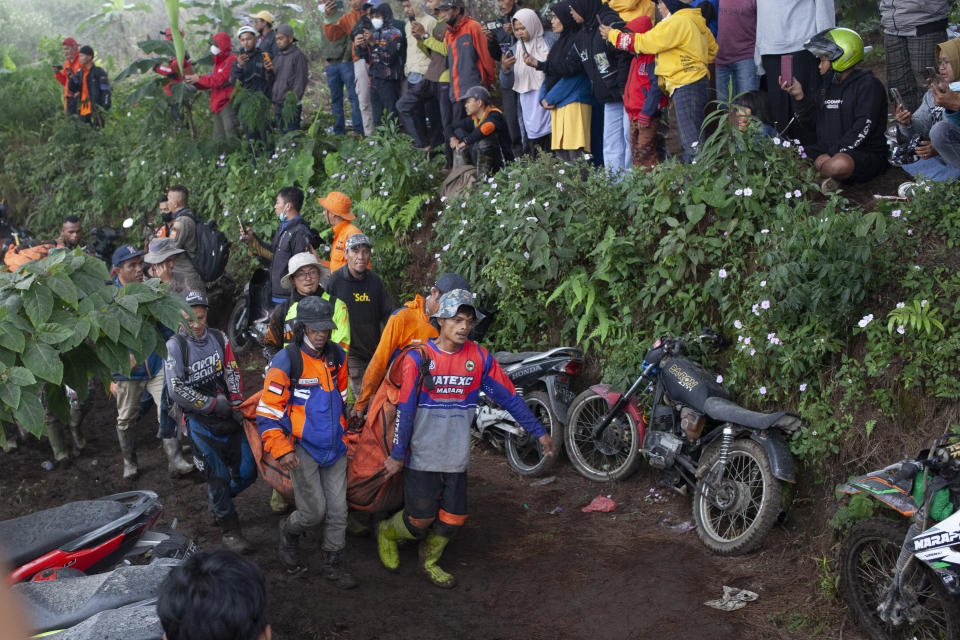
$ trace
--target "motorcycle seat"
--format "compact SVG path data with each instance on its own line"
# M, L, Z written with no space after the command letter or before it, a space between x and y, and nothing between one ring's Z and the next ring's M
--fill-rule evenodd
M9 520L0 522L0 550L14 568L19 567L85 534L125 516L129 511L127 506L119 502L111 500L89 500L69 503Z
M147 600L116 609L102 611L78 624L55 635L58 640L161 640L164 634L157 610L155 597Z
M709 397L704 404L704 412L713 420L732 423L758 429L767 429L771 427L779 427L790 434L801 426L801 420L798 415L784 411L769 413L756 412L748 410L727 399L720 397Z
M161 584L173 568L180 564L182 560L161 559L146 565L121 566L107 573L37 582L27 582L14 585L11 589L22 601L27 612L32 631L38 633L71 627L99 613L157 597Z
M517 353L507 352L498 352L494 354L494 358L498 361L499 364L504 365L513 364L541 354L543 352L521 352Z

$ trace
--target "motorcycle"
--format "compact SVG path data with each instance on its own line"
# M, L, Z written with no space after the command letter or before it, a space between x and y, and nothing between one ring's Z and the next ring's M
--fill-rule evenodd
M960 504L960 435L946 434L938 438L930 449L879 470L852 479L837 487L837 492L849 496L863 494L894 510L901 516L897 521L878 516L855 523L842 541L840 558L840 590L858 627L871 639L903 638L960 639L960 555L955 544L960 537L960 511L954 512L954 504Z
M41 573L66 568L92 573L106 570L130 555L140 555L162 543L164 534L156 533L146 535L163 511L156 493L140 490L110 495L96 500L76 501L9 520L0 522L0 551L13 568L8 577L8 583L12 584L30 579Z
M263 268L259 268L254 271L244 289L243 297L236 303L229 317L227 328L228 337L236 355L248 352L256 345L262 343L269 327L269 313L272 306L271 302L271 284L269 271Z
M499 407L491 398L481 391L474 423L474 436L479 439L487 439L497 448L506 450L507 461L513 469L522 475L531 476L541 475L553 466L562 447L567 409L573 394L569 389L570 378L579 374L582 365L583 353L577 348L559 347L543 352L525 352L521 353L499 352L493 355L514 385L519 394L556 443L558 452L552 457L544 457L539 441L528 434L507 411Z
M706 547L719 555L740 555L758 547L780 514L782 482L795 483L793 461L786 441L801 425L800 416L783 411L769 414L746 410L730 400L725 390L716 382L716 375L684 356L685 344L680 338L662 337L645 353L641 374L625 394L615 393L608 385L596 385L580 394L570 406L565 444L570 461L581 474L594 481L622 480L630 476L640 465L642 452L651 467L659 472L659 481L684 493L693 488L693 512L697 533ZM652 391L651 428L635 397L641 389ZM721 346L722 338L713 330L704 330L700 337Z

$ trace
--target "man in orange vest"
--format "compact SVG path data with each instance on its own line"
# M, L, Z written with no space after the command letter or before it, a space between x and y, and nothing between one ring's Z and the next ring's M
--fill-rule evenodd
M78 52L78 59L80 63L80 69L69 74L67 88L78 96L78 112L82 120L98 128L103 126L103 120L100 110L110 109L110 87L106 72L94 64L94 51L89 45L83 45Z
M321 284L325 283L330 274L346 264L345 250L347 238L362 231L350 222L355 219L355 215L351 212L351 200L346 194L336 191L332 191L325 197L316 198L323 209L323 214L326 221L333 229L334 237L331 247L329 260L324 260L320 263L330 271L321 276L322 280Z
M78 72L81 67L78 51L79 46L76 40L71 37L63 39L62 48L64 53L65 61L63 65L53 65L55 78L64 88L64 109L66 114L76 114L78 109L78 94L72 93L68 86L69 74Z

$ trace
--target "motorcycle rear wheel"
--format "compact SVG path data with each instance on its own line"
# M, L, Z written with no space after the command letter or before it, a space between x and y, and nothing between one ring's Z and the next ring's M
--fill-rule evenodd
M843 540L840 558L840 593L847 604L855 623L871 640L916 638L920 640L935 639L957 640L960 636L960 603L956 597L950 596L940 579L918 559L914 558L904 577L904 589L915 594L924 615L914 624L907 623L895 627L881 620L876 610L877 605L882 602L892 581L896 564L908 527L907 523L876 518L855 523Z
M580 474L593 481L624 480L636 471L642 460L640 453L641 443L636 421L626 412L621 413L607 428L604 439L605 449L615 448L617 453L607 454L600 450L593 436L593 429L609 411L610 407L605 399L589 388L576 397L570 405L565 436L565 444L568 458Z
M505 439L505 447L507 460L511 467L521 475L530 476L537 476L543 474L553 467L563 445L563 425L555 415L547 393L538 390L525 396L524 400L531 411L543 425L554 441L556 446L556 452L554 456L548 457L543 456L542 449L538 440L525 432L520 437L511 433L507 433Z
M718 555L729 556L746 554L759 546L776 521L780 511L782 487L779 481L774 477L765 451L761 445L751 440L742 439L731 442L721 483L722 494L715 500L704 480L719 461L720 449L719 443L706 452L700 462L700 467L707 470L697 483L693 499L693 513L698 535L705 546ZM727 503L722 509L718 502Z
M242 299L237 302L231 313L227 325L227 334L234 353L236 355L241 355L247 352L252 348L255 341L249 337L246 330L249 326L250 320L246 300ZM244 320L244 313L248 316Z

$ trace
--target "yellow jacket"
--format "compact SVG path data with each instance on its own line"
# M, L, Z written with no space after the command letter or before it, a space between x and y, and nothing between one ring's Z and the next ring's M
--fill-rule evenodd
M641 15L645 15L655 22L656 4L653 0L608 0L607 4L620 15L623 20L628 23Z
M676 11L645 34L624 33L617 29L611 29L608 35L609 42L617 48L635 53L656 53L656 73L668 94L672 94L677 87L693 83L708 75L708 65L714 61L718 49L716 41L706 24L698 7Z

